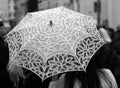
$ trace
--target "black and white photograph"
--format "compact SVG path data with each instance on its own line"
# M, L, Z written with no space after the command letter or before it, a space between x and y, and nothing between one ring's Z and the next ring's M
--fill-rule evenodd
M0 0L0 88L120 88L120 10L119 12L120 4L120 0Z

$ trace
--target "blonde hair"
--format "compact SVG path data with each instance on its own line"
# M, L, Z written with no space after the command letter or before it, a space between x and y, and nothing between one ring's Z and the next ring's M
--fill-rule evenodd
M118 88L117 82L116 82L115 78L112 73L109 69L101 69L98 71L97 72L101 85L101 87L99 88Z

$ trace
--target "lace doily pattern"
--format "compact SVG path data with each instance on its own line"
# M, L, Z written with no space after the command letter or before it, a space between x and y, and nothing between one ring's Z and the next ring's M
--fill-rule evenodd
M76 55L78 58L79 62L83 65L83 68L85 71L90 60L95 53L95 52L105 43L100 41L102 40L100 40L96 37L92 36L90 37L85 38L81 41L78 41L77 45L76 43L76 49L75 47L76 51Z
M9 56L10 60L13 59L14 55L15 57L16 52L18 52L21 48L23 44L23 36L20 31L15 31L11 33L4 37L6 37L7 44L8 42L9 50Z
M11 32L6 35L7 36L6 38L9 46L10 54L10 59L12 63L18 66L23 67L30 70L36 74L43 80L44 80L53 75L69 71L85 71L87 66L90 61L90 60L95 53L104 43L104 42L97 29L95 20L91 17L75 12L64 7L58 7L60 8L49 9L51 10L40 11L32 13L27 14L27 15Z
M44 63L44 57L40 54L41 53L33 49L27 48L25 49L24 49L17 53L15 58L13 62L11 62L15 65L26 68L26 69L30 70L40 77L43 81L44 80L47 78L57 74L69 71L84 71L83 67L82 69L82 64L80 64L78 59L73 55L68 53L60 53L56 54L48 59L46 63Z
M68 53L62 53L64 52L56 54L48 59L46 63L45 78L43 79L45 79L51 76L61 73L71 71L84 71L81 64L79 62L77 58L73 55Z
M100 37L101 37L97 29L96 24L96 20L89 16L85 16L85 15L81 17L81 24L82 28L88 32L90 34L99 38Z
M13 62L13 64L18 66L23 67L33 72L38 75L41 79L44 77L44 73L43 75L45 67L43 60L44 60L44 57L42 55L41 56L39 52L33 49L29 48L26 48L18 52Z

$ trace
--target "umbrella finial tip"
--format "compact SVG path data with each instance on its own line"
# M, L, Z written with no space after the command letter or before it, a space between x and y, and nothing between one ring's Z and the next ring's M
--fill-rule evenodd
M50 19L50 27L51 25L52 27L53 23Z

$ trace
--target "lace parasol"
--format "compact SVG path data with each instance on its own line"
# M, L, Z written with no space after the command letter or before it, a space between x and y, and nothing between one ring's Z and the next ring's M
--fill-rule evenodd
M13 66L17 66L18 67L27 69L33 72L37 75L43 80L47 79L47 78L60 73L71 71L86 71L87 66L90 61L90 60L97 50L103 45L104 45L104 41L100 35L96 27L96 22L92 17L73 11L62 6L56 8L30 13L27 14L18 24L15 28L6 35L6 41L8 42L9 48L9 59L10 57L9 63L9 67L11 70Z

